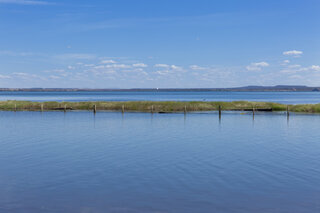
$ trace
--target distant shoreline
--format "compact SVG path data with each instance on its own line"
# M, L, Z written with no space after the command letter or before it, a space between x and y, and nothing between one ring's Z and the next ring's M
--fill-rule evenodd
M222 102L188 101L190 102L176 101L138 101L116 102L108 102L104 101L94 102L43 102L21 101L0 101L0 111L69 111L73 110L94 111L111 111L134 112L168 113L175 112L186 112L213 111L253 111L251 112L260 111L265 111L267 112L280 111L310 113L320 113L320 104L309 104L287 105L269 102L254 102L244 101Z
M297 86L285 85L278 85L276 86L247 86L243 87L225 88L142 88L120 89L101 89L79 88L0 88L0 92L211 92L253 92L320 92L320 87Z

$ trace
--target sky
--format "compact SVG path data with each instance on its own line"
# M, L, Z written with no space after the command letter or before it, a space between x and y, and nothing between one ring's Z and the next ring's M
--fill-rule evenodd
M320 86L320 0L106 0L59 0L0 0L0 88L33 88L37 87L54 88L212 88L254 85L297 85Z

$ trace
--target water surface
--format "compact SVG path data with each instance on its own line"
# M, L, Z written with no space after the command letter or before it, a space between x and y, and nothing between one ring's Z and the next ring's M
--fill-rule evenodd
M109 212L130 212L134 213L147 212L207 213L216 212L272 212L291 213L295 212L308 213L320 212L320 133L319 129L320 115L291 115L289 121L283 113L257 113L254 120L251 114L223 113L220 123L216 113L186 114L162 114L98 112L95 116L88 112L15 112L0 112L0 212L13 213L31 212L36 213L48 213L65 212L69 213L88 212L100 213Z
M242 100L266 102L276 102L286 104L297 104L320 103L320 92L203 92L205 91L197 92L190 92L186 91L178 92L165 92L161 91L157 92L124 92L119 92L0 92L0 100L17 100L40 101L147 101L145 100L152 101L237 101Z

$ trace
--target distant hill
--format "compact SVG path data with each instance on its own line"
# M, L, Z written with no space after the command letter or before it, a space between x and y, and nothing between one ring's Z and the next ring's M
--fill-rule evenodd
M279 91L284 92L288 91L305 92L312 92L310 91L318 92L320 91L320 87L312 87L297 85L288 85L266 86L256 86L251 86L240 87L228 88L143 88L121 89L96 89L74 88L0 88L0 92L9 91L33 92L73 92L86 91L90 92L99 91L229 91L238 92L236 91L259 92L257 91L266 92Z
M234 88L229 88L225 90L234 91L320 91L320 87L312 87L297 85L278 85L276 86L250 86Z

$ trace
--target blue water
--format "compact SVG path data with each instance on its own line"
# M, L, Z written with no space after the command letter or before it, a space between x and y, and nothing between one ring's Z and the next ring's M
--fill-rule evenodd
M288 121L284 113L256 113L254 120L250 113L242 114L235 112L223 113L220 122L217 113L171 114L160 114L99 112L95 115L88 112L15 112L0 112L0 212L11 213L65 213L101 213L108 212L123 213L158 212L191 213L234 212L311 213L320 212L320 133L319 129L320 115L291 115Z
M0 100L17 100L40 101L139 101L143 100L160 101L235 101L240 100L259 101L276 102L286 104L297 104L316 103L320 103L320 92L0 92Z

